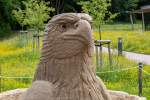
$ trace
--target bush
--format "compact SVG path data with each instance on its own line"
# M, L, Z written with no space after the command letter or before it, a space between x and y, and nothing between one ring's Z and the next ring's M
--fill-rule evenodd
M0 29L0 38L2 38L7 36L12 33L9 31L11 30L10 25L6 23L2 22L0 22L0 26L1 24Z

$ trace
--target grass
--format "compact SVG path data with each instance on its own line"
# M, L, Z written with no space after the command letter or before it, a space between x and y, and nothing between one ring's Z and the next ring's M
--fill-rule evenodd
M33 76L35 69L36 66L38 62L39 56L39 52L34 52L32 51L31 40L33 38L29 38L27 39L31 42L28 43L28 42L25 37L26 37L25 35L21 35L21 36L16 35L16 36L10 38L5 40L0 41L0 57L1 75L3 75L5 77L33 77ZM2 79L2 91L10 90L16 88L21 88L28 87L30 85L31 81L31 79L21 79L17 78L13 79L14 78L10 79L4 78L6 79Z
M1 64L2 68L2 72L1 74L5 77L33 77L36 65L37 65L39 56L37 55L39 54L34 54L31 52L24 52L22 53L1 58L2 62ZM17 78L13 79L9 79L5 78L7 79L2 80L2 91L9 90L16 88L24 88L29 86L31 82L31 79L26 78L22 79Z
M27 37L29 39L26 39L26 36L22 35L21 36L15 35L16 36L6 39L0 41L0 57L1 75L5 76L14 77L33 77L35 70L36 67L39 60L39 52L33 52L32 49L32 40L31 36ZM137 80L138 72L137 74L138 71L136 63L124 58L125 57L117 56L113 55L113 64L112 69L110 69L108 58L107 54L104 54L103 57L104 58L103 67L101 70L99 66L97 69L97 72L101 72L96 74L101 77L106 85L109 89L124 91L128 92L132 94L138 94L138 78ZM3 82L1 83L2 91L4 91L9 90L17 88L25 88L29 87L32 81L32 79L28 78L14 78L16 79L10 78L4 78L0 80ZM146 96L149 100L150 98L149 94L150 88L150 81L149 83L150 77L145 73L143 73L144 80L143 87L144 85L143 92L143 96ZM146 66L145 64L144 69L144 70L150 73L150 69L149 68L150 66ZM115 70L121 70L128 67L133 68L128 70L119 72ZM112 73L100 73L110 71L116 71ZM95 63L95 55L93 59Z
M112 48L116 48L117 50L118 38L120 37L122 38L123 44L123 50L126 51L139 53L146 54L150 54L150 32L144 32L144 33L132 31L105 31L103 32L102 33L102 39L107 40L112 40ZM95 39L100 39L98 38L99 36L98 32L95 32L94 35Z
M150 54L150 31L144 32L142 32L138 29L134 31L131 31L129 27L130 27L130 25L126 23L127 24L120 24L110 25L110 24L108 25L104 25L102 28L102 39L112 40L112 48L117 48L118 40L119 37L121 37L123 41L123 50L126 51L134 52L139 53L146 54ZM97 30L96 29L94 35L95 39L99 39L99 35ZM138 27L138 24L137 25Z
M130 22L125 22L123 23L120 22L116 23L111 23L102 25L101 29L102 27L102 31L109 31L107 30L112 31L132 31L133 30ZM141 22L138 22L134 24L134 30L141 32L142 30L142 26Z
M112 68L110 68L108 60L108 55L104 54L103 57L104 64L102 68L101 67L97 67L97 74L104 82L108 89L114 90L123 91L127 92L131 94L138 95L138 64L132 61L128 60L121 56L119 56L113 55L113 64ZM149 66L144 65L143 70L147 72L143 72L143 96L147 97L148 100L150 99L149 92L150 94L150 70Z

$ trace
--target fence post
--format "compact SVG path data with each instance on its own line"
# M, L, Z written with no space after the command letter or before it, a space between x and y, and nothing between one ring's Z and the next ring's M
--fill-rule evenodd
M39 51L40 49L40 35L38 33L37 38L37 47Z
M0 94L2 91L2 68L0 64Z
M98 48L99 47L95 46L96 54L96 67L100 66L99 65L99 61L98 52Z
M100 65L100 70L103 66L103 61L102 48L102 44L100 42L99 52L99 56L100 56L99 58L100 62L99 61Z
M122 55L122 38L120 36L118 39L118 56L121 55Z
M36 48L35 47L35 38L33 34L32 41L32 49Z
M109 57L110 69L112 68L112 60L111 53L110 42L108 44L108 49Z
M141 96L142 96L142 70L143 64L141 63L139 63L139 67L138 80L138 85L139 91L138 95Z

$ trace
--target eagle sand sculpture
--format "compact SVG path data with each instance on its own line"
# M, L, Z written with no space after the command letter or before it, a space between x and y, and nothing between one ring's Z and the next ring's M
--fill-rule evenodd
M23 96L22 100L124 100L122 99L112 99L111 95L110 94L101 80L97 78L94 69L93 71L92 58L92 52L94 44L92 37L92 32L90 23L92 19L89 15L85 14L77 13L63 13L65 14L60 14L53 17L48 23L44 37L43 44L40 61L34 77L34 80L32 85ZM127 100L131 100L129 99L124 99Z

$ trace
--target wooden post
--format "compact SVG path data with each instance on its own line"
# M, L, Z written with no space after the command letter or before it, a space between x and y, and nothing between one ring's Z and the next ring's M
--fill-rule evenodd
M131 22L132 30L134 30L134 26L132 13L130 13L130 18Z
M110 45L110 41L108 44L108 48L109 58L110 68L111 70L112 65L112 61L111 52L110 48L111 50Z
M35 33L33 36L32 47L33 45L33 51L35 47L36 38Z
M33 34L32 41L32 49L34 49L34 36Z
M0 64L0 94L2 91L2 68Z
M118 56L122 55L122 38L120 36L118 39Z
M26 38L27 46L29 43L28 37L29 33L27 30L26 34Z
M144 33L145 29L145 24L144 13L142 9L142 30Z
M98 52L98 48L99 47L95 46L96 54L96 67L100 66L99 65L99 59L98 54L99 56Z
M35 49L37 49L37 35L35 35Z
M39 51L40 49L40 37L41 36L37 35L37 47Z
M102 55L102 43L100 41L99 46L100 44L99 53L100 59L99 57L100 62L99 60L100 66L101 69L103 65L103 61L102 58L103 60ZM99 23L99 38L101 41L102 38L101 25Z
M100 65L100 69L101 69L103 65L103 61L102 50L102 44L100 42L99 53L100 59L99 57L100 62L99 60Z
M26 37L25 46L25 50L28 51L27 47L28 45L28 31L23 32L25 33L25 39Z
M139 68L138 81L138 85L139 91L138 95L141 96L142 96L142 70L143 64L141 63L139 63Z
M20 31L20 32L25 40L24 43L25 41L24 46L26 50L26 46L28 45L28 38L27 34L28 36L28 31L22 31L24 30Z

